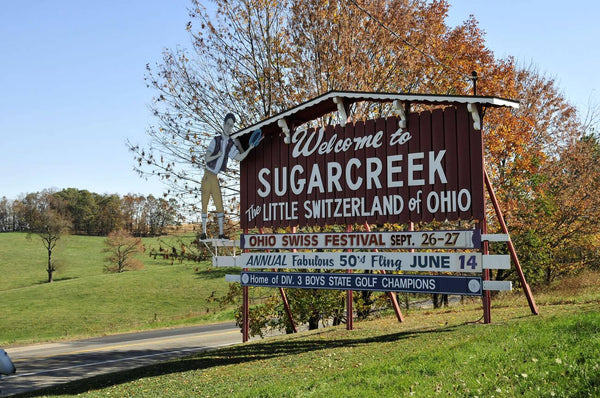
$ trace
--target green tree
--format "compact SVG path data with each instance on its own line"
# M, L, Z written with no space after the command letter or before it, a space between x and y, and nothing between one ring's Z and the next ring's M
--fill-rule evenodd
M98 213L98 206L96 202L96 195L86 190L81 190L74 188L68 188L56 193L55 195L65 202L69 213L73 223L73 229L74 233L79 233L91 235L96 232L96 217Z
M112 232L124 227L125 223L123 215L121 198L118 195L114 194L112 195L103 195L96 200L98 209L98 212L95 217L96 221L96 225L95 227L99 235L105 236Z
M149 234L152 236L158 236L164 233L166 226L173 225L178 221L177 208L177 203L175 199L168 200L168 201L162 198L156 198L151 195L146 198L146 206L148 214L147 220L149 229Z
M29 194L15 205L20 216L26 223L29 234L36 234L41 240L47 253L47 264L46 268L49 283L53 282L54 274L57 269L56 263L53 254L57 244L61 237L70 230L72 224L66 215L64 202L49 191L45 191L41 193Z

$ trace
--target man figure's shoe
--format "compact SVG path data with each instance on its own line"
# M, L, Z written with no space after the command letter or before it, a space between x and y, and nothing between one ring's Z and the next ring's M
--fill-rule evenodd
M229 239L226 235L222 234L221 234L217 237L220 239L224 239L228 240Z
M202 233L200 236L200 240L206 240L207 238L207 237L206 233Z

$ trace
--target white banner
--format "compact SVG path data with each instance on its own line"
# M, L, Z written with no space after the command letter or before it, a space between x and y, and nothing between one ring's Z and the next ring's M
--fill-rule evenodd
M481 234L479 230L453 230L443 231L396 232L364 232L342 233L305 233L283 234L246 234L241 236L241 249L269 250L282 249L288 250L297 249L423 249L479 249L481 245Z
M512 289L512 282L510 281L483 281L483 290L498 291L511 291Z
M510 265L510 259L508 255L483 255L479 253L386 252L298 252L294 253L243 253L238 256L213 256L213 267L233 267L261 269L311 269L344 270L404 271L437 272L480 272L484 269L508 269Z

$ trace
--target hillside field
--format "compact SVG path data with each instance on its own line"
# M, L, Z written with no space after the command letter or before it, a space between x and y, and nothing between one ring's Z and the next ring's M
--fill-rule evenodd
M84 337L136 330L190 324L198 324L233 319L232 311L220 309L216 303L209 303L207 299L214 291L217 296L227 291L227 284L224 279L225 271L211 269L209 262L180 262L159 257L155 259L148 254L153 246L157 251L163 240L177 241L177 237L143 238L147 253L138 255L146 267L142 270L109 275L103 271L107 254L103 252L105 238L85 236L66 236L60 239L55 255L59 265L54 283L48 283L46 270L47 254L38 236L32 235L29 239L25 233L1 233L0 238L0 324L0 346ZM192 241L192 236L183 236L186 241Z

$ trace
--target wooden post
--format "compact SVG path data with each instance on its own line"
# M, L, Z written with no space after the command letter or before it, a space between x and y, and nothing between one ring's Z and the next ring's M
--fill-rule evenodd
M280 287L279 290L288 318L292 327L293 332L296 333L298 332L297 328L293 319L293 317L286 294L283 288Z
M388 297L389 297L393 307L394 311L399 322L403 322L404 321L402 312L401 311L398 302L396 293L389 291L391 292L387 292ZM365 222L364 226L367 231L367 232L371 232L371 229L369 224ZM383 269L380 273L384 274L387 272ZM378 252L377 248L373 251Z
M488 290L483 290L482 286L482 296L483 316L484 324L488 324L491 323L491 292ZM487 219L485 189L482 189L483 212L483 216L479 223L479 228L482 234L487 234ZM482 150L481 155L481 167L485 176L485 158L483 138L483 133L480 125L481 139L481 146ZM472 73L473 91L473 95L477 95L477 74L474 70ZM483 255L489 254L489 243L485 241L482 242L481 251ZM484 282L490 280L490 272L487 268L482 271L482 281ZM478 109L479 114L482 114L480 105Z
M347 320L346 329L349 330L353 330L353 291L349 290L348 289L346 296L346 300ZM346 230L346 232L352 232L353 229L351 225L347 225ZM347 269L347 273L352 273L352 271ZM351 252L352 250L353 249L349 249L346 251Z
M509 253L517 271L521 285L525 293L531 311L534 315L538 315L539 313L530 288L523 273L515 248L509 234L508 245ZM496 196L487 172L484 167L484 176L486 187L490 196L494 209L503 233L508 235L508 229L506 224Z
M293 319L293 317L285 291L282 287L279 287L279 292L283 302L285 310L291 325L294 333L297 333L297 328ZM264 233L264 229L263 228L259 228L259 233L263 234ZM296 231L296 227L293 227L293 233L297 232ZM295 252L296 250L297 249L292 250ZM271 250L267 250L268 253ZM273 269L274 272L277 269Z
M491 292L488 290L482 290L482 296L483 314L484 324L487 324L491 323ZM485 218L480 222L480 228L483 234L487 234L487 222ZM489 244L485 240L482 244L482 248L481 250L483 255L489 254ZM482 280L486 281L490 279L490 274L488 269L484 269L482 273Z
M247 286L242 287L243 291L243 311L242 315L243 319L242 333L243 341L245 344L249 339L249 287Z
M247 286L242 287L243 292L242 315L242 335L244 344L249 340L249 287ZM249 231L245 228L244 232L246 235ZM249 270L246 267L244 270L245 271ZM248 252L248 250L246 249L243 251Z

